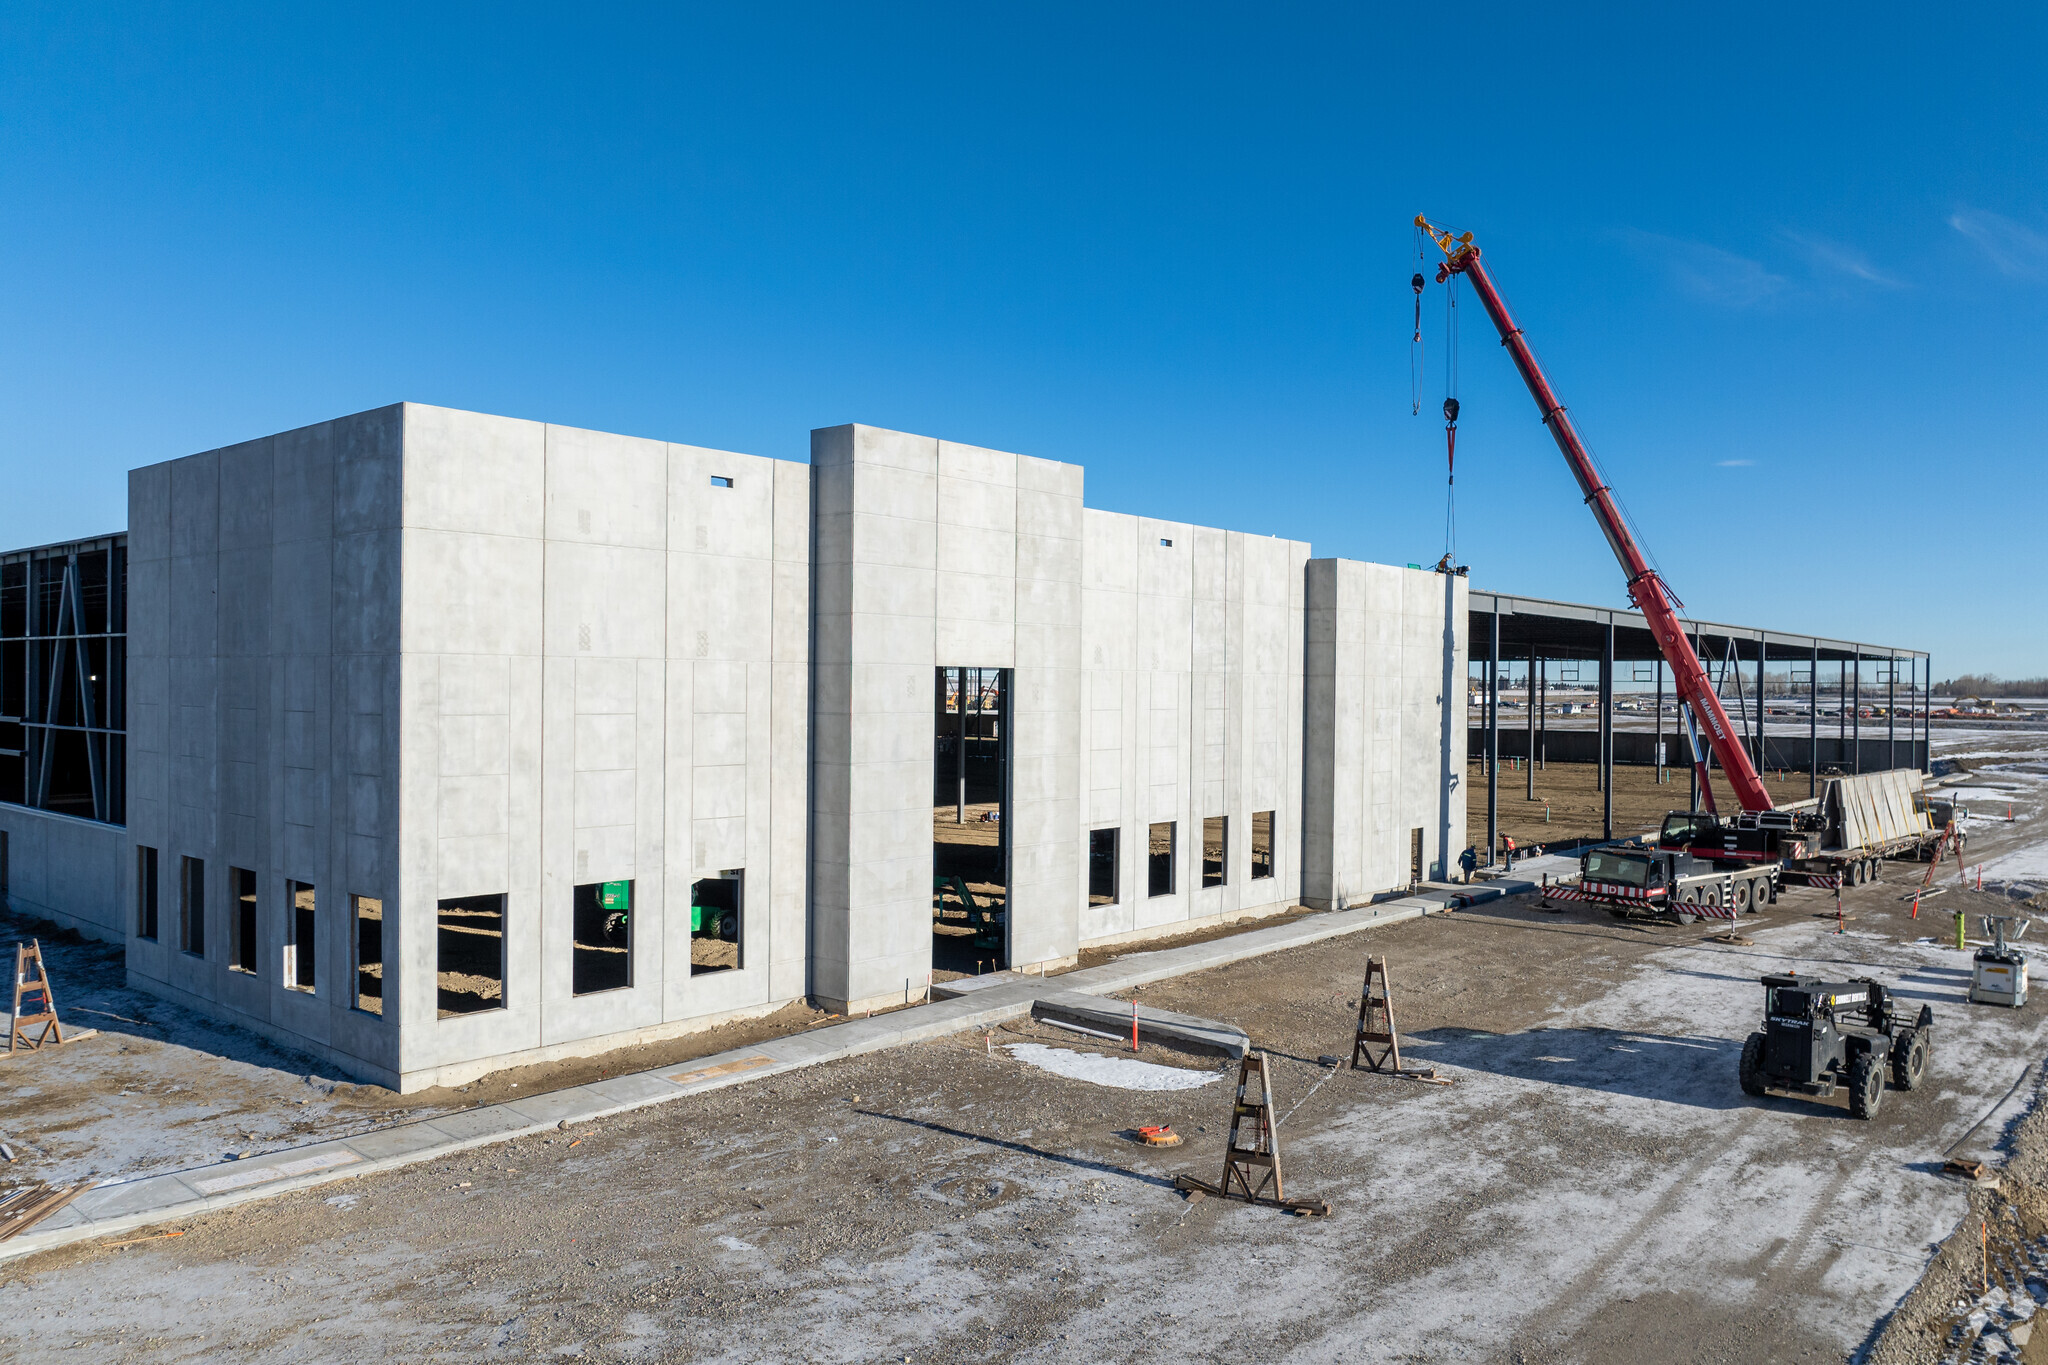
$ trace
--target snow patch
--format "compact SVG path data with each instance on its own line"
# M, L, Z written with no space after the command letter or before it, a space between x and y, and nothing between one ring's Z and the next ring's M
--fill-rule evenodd
M1220 1073L1205 1073L1141 1062L1134 1059L1108 1057L1031 1043L1006 1044L1007 1050L1018 1060L1060 1076L1115 1088L1145 1091L1167 1091L1196 1088L1214 1082Z

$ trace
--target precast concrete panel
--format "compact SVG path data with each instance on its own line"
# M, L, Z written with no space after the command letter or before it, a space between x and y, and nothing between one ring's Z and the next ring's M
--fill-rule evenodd
M1414 830L1423 830L1423 878L1441 878L1455 858L1453 811L1462 822L1462 734L1447 737L1444 722L1448 683L1463 676L1463 578L1341 560L1313 560L1306 565L1306 661L1303 737L1304 813L1302 900L1313 908L1342 908L1410 885Z

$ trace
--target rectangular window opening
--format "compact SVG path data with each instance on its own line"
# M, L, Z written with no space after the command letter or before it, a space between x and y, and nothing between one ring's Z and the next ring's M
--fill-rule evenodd
M1411 831L1411 885L1419 885L1424 879L1424 829L1414 827Z
M1202 888L1222 886L1227 882L1227 866L1228 818L1223 816L1204 817L1202 833Z
M1274 811L1254 812L1252 819L1250 861L1251 859L1250 877L1255 880L1274 877Z
M351 935L354 958L352 974L352 1008L379 1015L384 1014L384 994L383 914L381 899L358 895L350 897L353 930Z
M504 940L507 896L503 894L441 899L437 906L437 1018L504 1008Z
M1175 892L1175 822L1160 822L1149 825L1149 854L1148 895L1152 897L1171 895Z
M574 887L572 993L581 995L630 987L632 983L631 922L634 883L631 879L578 885Z
M742 966L743 870L726 870L713 877L701 879L693 883L691 899L691 975L737 969Z
M1173 540L1169 538L1160 538L1158 543L1161 548L1172 548L1174 544Z
M203 860L185 855L181 860L179 910L180 948L187 954L205 957L205 881Z
M1119 829L1109 828L1089 831L1088 900L1089 905L1112 905L1118 903L1118 857Z
M290 989L314 993L316 982L317 948L316 889L312 884L288 880L286 884L288 906L287 937L285 948L285 986Z
M159 936L159 857L157 848L137 845L136 849L137 861L137 936L143 939L156 940Z
M712 487L729 488L735 486L732 477L713 475L710 480Z
M230 892L232 898L230 927L230 969L251 974L258 972L257 915L257 879L255 871L231 866L229 870Z

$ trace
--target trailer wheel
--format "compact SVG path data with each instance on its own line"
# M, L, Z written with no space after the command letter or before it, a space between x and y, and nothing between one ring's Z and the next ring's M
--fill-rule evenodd
M1853 1117L1867 1120L1875 1117L1882 1105L1885 1082L1884 1071L1877 1057L1867 1050L1859 1053L1850 1060L1848 1071L1849 1109Z
M1881 881L1884 870L1884 861L1882 857L1870 859L1869 868L1869 879L1874 882Z
M1903 1030L1895 1039L1891 1052L1892 1081L1900 1090L1915 1089L1925 1077L1929 1051L1929 1041L1925 1033L1917 1029Z
M1745 879L1734 883L1732 897L1732 909L1738 914L1748 912L1752 903L1752 894L1751 883Z
M1749 1035L1743 1046L1739 1063L1739 1083L1743 1092L1754 1097L1764 1097L1766 1092L1762 1069L1763 1053L1766 1041L1764 1033L1756 1032Z

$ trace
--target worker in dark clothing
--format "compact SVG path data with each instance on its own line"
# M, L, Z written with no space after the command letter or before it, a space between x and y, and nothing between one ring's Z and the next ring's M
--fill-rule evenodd
M1478 865L1476 850L1473 846L1468 846L1459 857L1459 864L1464 874L1464 881L1469 884Z

